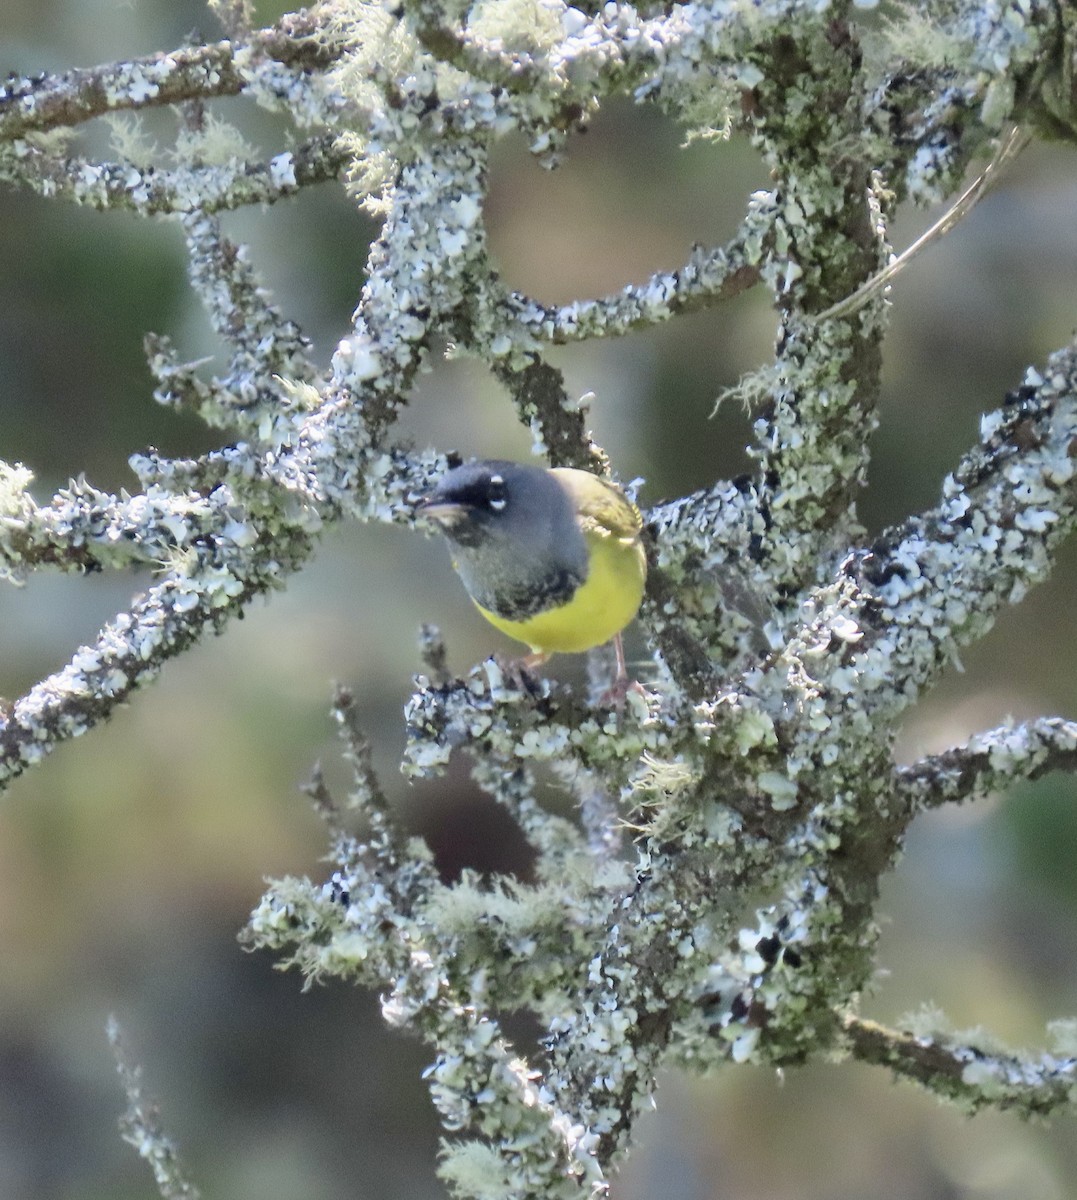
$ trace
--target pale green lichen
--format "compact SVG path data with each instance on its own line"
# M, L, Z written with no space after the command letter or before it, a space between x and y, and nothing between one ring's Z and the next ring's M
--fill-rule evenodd
M1068 1058L1077 1058L1077 1018L1065 1018L1049 1022L1047 1026L1047 1037L1049 1047L1052 1053L1058 1056Z
M531 55L541 54L551 49L563 37L562 16L565 7L562 0L477 0L468 13L467 27L471 33L497 50L520 52Z
M327 77L328 84L334 88L363 115L383 111L386 102L381 80L401 77L412 73L418 63L421 52L417 42L405 23L395 18L386 7L375 0L336 0L325 9L328 37L351 48Z
M122 163L67 159L28 125L49 107L24 80L0 86L0 127L17 131L4 156L4 177L87 204L178 216L187 240L192 283L227 351L212 379L156 338L149 349L158 398L230 429L229 443L195 460L135 456L141 494L112 496L79 481L36 506L24 468L0 469L0 560L10 575L40 565L75 571L155 563L155 586L3 714L4 780L106 717L171 657L299 567L322 526L343 517L413 524L416 498L446 466L440 454L395 446L393 421L445 331L515 385L553 344L641 329L761 283L781 313L775 361L743 380L738 393L752 411L752 477L713 485L647 514L658 568L644 619L664 654L622 704L589 705L549 678L536 681L491 659L455 681L435 661L407 703L407 772L432 777L466 754L476 782L517 822L534 858L533 883L465 874L451 886L439 881L427 848L399 831L369 772L359 771L353 806L370 827L366 842L334 832L337 869L324 885L296 879L274 884L251 918L248 940L279 952L314 979L345 978L380 991L387 1021L417 1031L432 1049L427 1081L445 1127L487 1136L446 1149L442 1175L460 1195L569 1197L601 1192L660 1064L783 1063L838 1052L844 1014L873 983L877 875L898 860L905 825L920 807L1034 771L1074 744L1070 729L1018 727L969 743L954 785L938 762L903 790L891 759L895 722L964 646L1048 572L1074 518L1075 360L1064 350L981 427L981 443L947 481L936 507L867 543L854 515L875 417L882 298L842 318L819 318L888 260L887 223L897 199L945 193L1012 106L1051 21L1018 5L986 12L956 3L941 24L907 13L877 41L904 83L895 92L860 68L855 35L823 6L770 1L585 11L542 0L465 5L416 0L400 7L340 2L316 10L316 63L265 53L256 34L229 52L235 89L306 124L324 122L346 141L352 196L384 215L350 328L324 364L267 296L245 254L221 233L218 208L288 194L303 185L304 147L283 148L260 164L215 114L189 111L173 171L139 170L131 131L117 133ZM565 151L567 135L613 93L629 95L713 131L735 121L772 171L770 189L749 196L735 237L608 298L548 306L505 290L488 262L482 216L492 143L516 130L548 164ZM1047 1085L1068 1088L1067 1064L1010 1056L979 1031L960 1038L924 1017L916 1035L946 1063L926 1084L965 1104L1040 1105ZM554 386L546 406L521 386L519 409L537 448L590 455L579 403ZM164 60L116 65L91 76L106 110L158 103L179 69ZM526 1007L545 1027L541 1071L509 1044L496 1014ZM583 803L582 826L545 810L538 780L549 774ZM241 25L251 14L239 3L224 15Z
M512 1168L501 1153L488 1143L472 1139L464 1141L443 1141L441 1145L441 1160L439 1164L439 1173L452 1192L462 1197L472 1197L476 1200L503 1200L514 1193L514 1181Z
M110 143L114 153L121 159L142 170L159 164L162 154L156 139L148 132L144 123L136 115L123 113L112 113L106 115L105 119L110 128Z
M0 517L11 518L25 514L28 505L32 507L32 499L27 495L34 476L31 470L20 463L9 464L0 460Z
M173 153L179 163L196 163L207 166L221 166L236 162L250 161L256 157L254 149L235 126L211 112L205 114L197 125L179 129Z
M968 57L970 46L967 32L959 28L952 22L946 22L944 8L905 3L897 0L884 15L877 31L868 34L864 40L871 69L878 71L897 60L911 62L925 69L954 67Z

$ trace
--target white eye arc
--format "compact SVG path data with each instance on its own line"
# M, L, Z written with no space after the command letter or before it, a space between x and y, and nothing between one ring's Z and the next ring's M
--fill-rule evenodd
M502 475L492 475L489 480L487 493L488 505L494 512L500 512L506 507L507 499L505 492L505 483Z

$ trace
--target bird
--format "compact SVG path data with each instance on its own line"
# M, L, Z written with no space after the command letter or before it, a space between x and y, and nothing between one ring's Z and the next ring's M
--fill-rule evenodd
M618 486L581 469L549 468L503 460L477 459L449 469L419 501L416 514L434 523L449 541L455 569L479 612L495 627L531 649L521 664L530 669L542 664L554 653L577 653L613 640L618 673L611 694L628 685L621 632L637 614L644 593L647 565L641 538L642 520L639 510Z

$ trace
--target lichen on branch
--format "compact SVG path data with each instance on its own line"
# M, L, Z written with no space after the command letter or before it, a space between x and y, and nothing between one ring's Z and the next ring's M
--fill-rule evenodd
M134 493L106 494L82 478L38 503L27 467L0 463L0 576L16 584L33 571L153 568L154 582L66 664L0 713L0 784L105 719L174 657L302 567L322 529L344 519L414 524L416 497L446 465L441 450L408 447L396 424L435 345L474 357L503 385L535 444L553 463L614 470L547 352L568 342L619 336L764 289L776 313L775 356L736 389L751 408L750 472L646 512L650 580L641 621L654 653L651 672L618 708L490 660L453 679L431 631L408 706L404 772L436 780L456 757L520 827L535 857L533 878L440 880L427 847L401 830L344 693L333 708L356 776L351 800L338 804L318 773L308 789L331 832L335 868L328 880L273 882L244 934L314 979L344 978L379 991L388 1023L416 1031L431 1048L427 1081L446 1134L441 1172L457 1196L532 1200L604 1194L665 1061L695 1069L748 1062L792 1066L823 1056L856 1056L967 1107L1043 1112L1072 1105L1073 1054L1016 1054L942 1028L888 1031L857 1014L875 973L877 891L919 812L1076 764L1074 722L1057 718L982 733L967 745L898 769L893 730L961 648L985 636L999 612L1048 576L1076 518L1077 348L1062 346L1005 399L986 396L979 440L947 477L937 504L868 540L857 513L877 411L888 311L879 288L896 203L951 197L972 160L1025 119L1069 128L1072 31L1062 5L946 3L862 25L855 5L799 0L576 9L556 0L485 2L336 0L251 31L249 4L215 3L230 37L130 62L8 82L0 91L0 182L60 201L176 222L188 251L190 281L226 354L221 371L183 360L165 332L146 331L153 399L227 431L219 447L190 461L133 453ZM744 135L771 172L729 240L613 295L549 306L503 285L489 259L483 212L491 147L518 131L544 166L557 166L574 131L617 95L660 108L693 136ZM252 255L223 234L219 213L299 195L314 185L339 186L381 221L348 330L325 363L262 286ZM296 125L270 154L256 154L211 111L220 96L244 96ZM82 125L128 113L108 162L78 150ZM176 145L158 152L139 137L138 112L174 105ZM522 1008L543 1024L541 1047L526 1057L507 1038L503 1015ZM579 802L580 825L544 808L540 780L549 774ZM172 1152L151 1130L157 1161Z

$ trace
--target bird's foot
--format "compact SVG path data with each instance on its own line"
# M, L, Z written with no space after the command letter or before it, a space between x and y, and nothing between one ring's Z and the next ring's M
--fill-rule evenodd
M536 673L536 669L549 659L549 655L534 653L520 658L508 657L499 653L491 656L505 681L519 690L534 696L542 695L542 678Z
M606 689L599 693L596 701L597 707L612 708L619 713L623 712L628 694L632 692L641 697L646 697L646 691L637 680L629 680L621 635L618 633L611 639L615 655L616 669L613 681Z
M605 708L613 708L620 714L623 710L629 693L633 693L646 700L647 692L639 680L630 680L627 675L622 678L615 679L613 683L597 697L597 706Z

